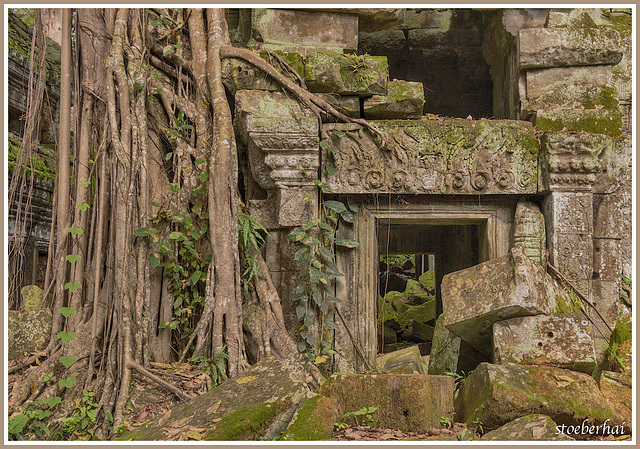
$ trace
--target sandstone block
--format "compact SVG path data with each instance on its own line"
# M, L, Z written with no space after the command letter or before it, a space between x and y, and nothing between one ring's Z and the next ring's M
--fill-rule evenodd
M494 430L514 419L534 413L544 414L560 425L579 425L586 419L590 425L602 425L607 421L612 422L617 418L592 377L586 374L553 367L512 364L496 365L482 362L463 383L455 403L457 419L470 425L476 420L480 420L486 430Z
M527 70L526 77L527 98L530 100L535 99L544 95L549 95L561 89L569 89L576 86L579 86L584 89L586 85L603 88L610 84L613 74L612 65L599 65L597 66L565 67L551 68L547 69Z
M255 46L277 49L282 49L308 47L328 49L339 52L357 49L358 16L354 14L341 14L308 10L296 10L261 8L254 8L252 15L252 36Z
M546 236L544 218L537 205L528 201L522 200L516 205L514 239L514 246L521 246L528 257L537 262L546 270Z
M501 364L506 362L521 363L528 365L540 365L553 366L592 374L596 366L596 355L590 322L580 314L547 316L543 315L513 318L494 323L493 328L494 357L495 363Z
M402 338L409 341L420 342L426 341L430 341L433 339L434 331L433 327L423 323L419 321L411 320L408 324L406 330L402 334Z
M450 27L453 14L451 9L440 10L436 9L429 9L407 8L405 15L404 23L398 27L404 29L422 28L423 29L436 28L447 29Z
M318 93L317 95L329 103L340 112L350 117L359 118L360 116L360 104L359 97L357 96L342 95L326 93ZM323 113L323 119L327 117ZM336 121L332 117L330 121Z
M620 62L623 56L621 48L622 42L618 32L610 28L601 27L581 28L568 27L564 28L527 28L519 30L519 42L520 68L536 68L593 65L609 64L614 65Z
M541 131L550 132L567 130L574 131L582 131L595 134L603 134L614 137L618 137L622 136L623 119L623 113L618 110L600 109L538 109L536 112L535 126Z
M387 55L402 51L406 44L406 38L404 33L402 30L395 28L370 33L364 32L359 32L359 43L358 52L362 54L365 53L380 55Z
M51 334L52 318L52 312L48 309L32 309L21 312L10 310L8 320L8 359L12 360L23 357L31 353L43 350L48 342Z
M395 80L387 83L387 95L374 95L365 99L363 112L366 119L415 119L419 118L423 115L424 93L422 83Z
M376 407L377 409L372 415L373 422L372 426L394 428L404 431L426 431L434 427L438 428L442 417L453 418L453 400L454 382L451 376L435 376L419 374L348 374L340 373L332 375L319 389L318 393L338 400L345 412L355 411L365 407Z
M557 424L548 416L539 414L530 414L514 420L496 429L485 434L479 439L482 441L572 441L575 439L562 433L558 434L556 428Z
M417 345L415 345L404 349L402 349L389 353L378 355L376 359L377 367L381 370L388 373L403 374L411 374L415 371L421 374L427 374L427 366L423 362L421 354Z
M485 355L491 356L492 351L491 342L492 326L495 322L513 317L546 314L551 314L558 299L564 297L565 293L560 290L541 266L527 257L521 247L514 247L509 255L494 259L469 268L445 275L441 286L443 309L446 327Z
M387 91L388 65L386 56L368 56L348 55L323 51L309 54L305 61L304 79L308 87L312 92L331 93L346 95L368 96L373 95L385 95Z

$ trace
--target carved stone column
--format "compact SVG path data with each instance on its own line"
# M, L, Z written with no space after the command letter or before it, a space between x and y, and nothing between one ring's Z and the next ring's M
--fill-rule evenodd
M577 133L559 132L546 134L543 138L541 160L542 188L547 194L543 206L545 213L550 261L571 281L586 298L591 298L591 282L593 271L593 187L600 167L598 155L602 149L599 145L599 141L587 133Z
M304 110L298 103L281 92L272 92L252 90L243 90L236 93L236 112L235 125L248 152L250 172L257 184L268 193L266 199L249 199L249 205L252 214L268 228L301 226L303 222L315 218L317 211L317 188L314 182L317 177L317 171L319 164L319 142L317 118L308 110Z

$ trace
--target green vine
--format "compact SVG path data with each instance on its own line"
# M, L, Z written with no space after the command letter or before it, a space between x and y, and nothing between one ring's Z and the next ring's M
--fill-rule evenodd
M317 364L325 362L334 351L328 337L331 331L338 329L338 325L331 319L331 304L340 303L340 299L334 296L335 279L343 275L336 265L336 247L355 248L360 244L354 239L336 239L336 232L339 222L354 223L358 205L334 200L324 200L320 199L319 204L320 208L319 217L303 223L301 230L294 230L288 236L289 241L303 245L295 254L294 259L302 265L300 276L304 281L298 286L292 299L297 303L296 315L300 323L300 339L297 349ZM315 183L323 190L330 191L329 186L316 178ZM331 153L338 150L321 141L321 147ZM313 198L305 197L308 201Z

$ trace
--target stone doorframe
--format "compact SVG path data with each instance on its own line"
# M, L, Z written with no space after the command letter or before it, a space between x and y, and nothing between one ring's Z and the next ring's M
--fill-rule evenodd
M350 299L344 302L337 305L344 322L336 315L336 321L340 326L335 332L334 347L340 356L336 356L335 370L340 372L347 371L358 372L369 369L363 357L375 366L377 347L377 327L376 302L378 295L377 273L378 247L376 231L379 220L390 220L395 224L438 225L479 225L479 255L481 261L488 260L507 254L511 245L515 200L453 201L449 199L439 201L431 199L428 203L419 202L406 206L392 206L359 202L360 206L354 226L340 228L338 237L356 239L360 244L358 251L339 250L337 254L337 266L345 276L336 279L336 297ZM349 331L356 342L352 341Z

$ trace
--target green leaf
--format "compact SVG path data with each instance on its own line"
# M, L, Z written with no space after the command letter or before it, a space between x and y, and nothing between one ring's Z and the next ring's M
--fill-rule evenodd
M70 332L62 331L57 333L57 338L62 340L65 344L73 340L75 340L76 336L75 332Z
M196 159L194 162L195 165L197 166L205 163L206 161L203 159Z
M301 241L305 236L306 238L306 233L303 231L292 231L287 237L290 241L295 243Z
M68 232L75 236L76 235L80 235L84 232L82 228L79 228L71 227L67 229L67 233Z
M329 224L321 221L319 224L319 227L324 230L332 232L334 231L333 227Z
M298 351L301 352L301 353L306 351L306 342L303 340L302 340L297 343L297 345Z
M336 167L329 163L326 163L325 166L327 173L331 176L336 176L337 172Z
M345 133L343 131L339 130L333 130L333 132L337 137L341 138L345 136Z
M91 183L91 181L87 181L85 182L81 182L80 185L82 185L84 187L88 187Z
M298 305L296 308L296 315L297 313L298 320L302 320L306 314L306 309L307 309L305 305Z
M325 259L330 260L334 260L335 256L327 247L319 247L316 251L316 253L323 257Z
M12 418L8 422L8 430L9 434L18 434L22 432L27 423L29 419L27 416L21 414ZM306 350L306 344L305 347Z
M39 400L39 403L46 405L50 408L52 408L56 405L62 402L61 398L57 396L52 396L54 397L49 397L45 399L41 400Z
M209 173L207 172L203 172L199 174L198 179L203 182L206 182L209 178Z
M347 199L349 209L353 212L356 213L359 211L359 207L356 203L352 202L350 198Z
M72 355L70 356L61 356L59 359L60 362L67 368L77 361L76 357Z
M622 281L627 285L631 286L632 284L632 280L626 276L624 275L622 275Z
M340 272L337 266L331 261L327 260L326 262L325 260L325 266L327 267L327 271L329 275L336 277L344 276L344 274Z
M81 260L82 259L81 255L67 255L65 258L65 260L72 264Z
M342 300L334 296L327 295L325 298L325 299L327 302L336 303L341 303L342 301Z
M160 256L156 253L151 253L150 256L150 263L153 268L155 268L161 265L161 260Z
M75 307L71 307L69 308L65 307L61 307L58 309L58 313L60 313L66 318L67 318L72 315L75 315L77 312Z
M161 329L166 328L168 326L169 322L168 321L164 321L160 323L159 322L158 328Z
M151 77L155 80L158 80L163 78L162 74L158 73L156 73Z
M191 281L191 285L195 285L203 276L205 274L201 271L196 270L192 275L190 281Z
M165 156L165 161L168 161L172 159L173 153L174 152L168 152Z
M73 293L78 290L82 288L82 283L80 282L69 282L64 285L64 289L66 289Z
M306 221L302 224L302 228L305 232L306 231L310 229L314 226L314 223L310 221Z
M325 319L324 322L324 324L328 327L332 329L338 329L338 328L337 324L333 322L333 321L329 319Z
M330 185L320 180L317 179L313 181L317 186L326 191L329 192L331 191Z
M89 204L85 203L81 203L83 204L76 204L76 209L81 211L85 211L89 208Z
M315 267L310 267L309 272L311 281L315 283L321 283L326 284L329 282L328 281L325 275Z
M355 218L354 214L350 211L344 211L340 213L341 218L346 222L349 223L355 223Z
M347 210L345 205L341 202L332 200L327 200L323 202L324 206L339 213L341 213Z
M322 149L326 149L329 145L324 141L321 141L320 144L319 144Z
M318 306L323 314L327 314L328 312L328 307L325 301L323 300L321 292L319 290L315 290L317 291L314 291L312 296L314 300L314 301Z
M300 242L307 246L312 247L320 244L320 241L316 238L312 236L309 235L307 236Z
M336 239L335 242L336 245L341 246L348 248L355 248L359 246L359 242L355 240L351 239Z
M176 184L170 183L169 185L172 192L175 193L179 192L181 190L180 187L175 185Z
M157 234L158 230L154 228L150 228L140 227L134 231L134 235L143 237L151 235Z
M61 378L58 382L58 383L61 387L70 388L72 388L76 381L75 377L74 376L70 376L62 380Z
M141 90L145 87L143 85L138 82L134 82L134 84L133 85L135 90Z
M169 235L169 239L181 241L185 239L185 237L183 233L179 231L174 231Z

